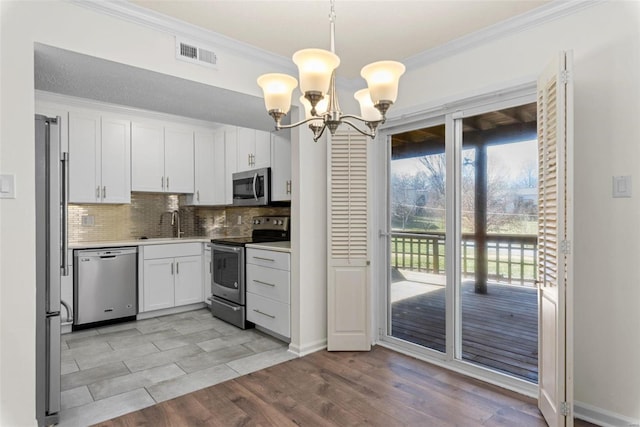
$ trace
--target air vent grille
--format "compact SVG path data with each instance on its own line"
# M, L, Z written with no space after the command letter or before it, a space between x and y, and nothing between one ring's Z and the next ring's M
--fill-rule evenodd
M213 67L217 65L217 56L211 48L202 46L192 42L176 38L176 58L180 60L206 66Z

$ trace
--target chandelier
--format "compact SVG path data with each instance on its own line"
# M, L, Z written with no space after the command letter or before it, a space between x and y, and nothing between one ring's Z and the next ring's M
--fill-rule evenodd
M292 128L308 123L316 141L321 137L327 127L333 136L338 127L344 123L364 135L375 138L376 130L385 120L386 113L397 97L399 77L405 72L405 66L401 63L393 61L381 61L372 63L362 68L361 75L367 82L368 88L357 91L353 97L359 102L361 116L341 113L336 93L335 70L340 65L340 59L335 53L335 17L334 0L331 0L331 9L329 14L331 51L320 49L302 49L293 54L292 60L298 66L301 96L300 101L305 108L305 120L285 126L281 123L282 119L290 110L292 93L299 83L295 78L285 74L276 73L264 74L257 79L257 83L263 90L266 109L275 122L275 130ZM368 130L361 130L353 120L366 124Z

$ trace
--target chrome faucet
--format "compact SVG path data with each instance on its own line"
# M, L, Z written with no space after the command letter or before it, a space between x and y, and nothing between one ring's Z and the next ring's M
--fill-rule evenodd
M185 233L181 230L179 210L175 210L171 212L171 226L175 226L176 234L175 238L176 237L180 238Z

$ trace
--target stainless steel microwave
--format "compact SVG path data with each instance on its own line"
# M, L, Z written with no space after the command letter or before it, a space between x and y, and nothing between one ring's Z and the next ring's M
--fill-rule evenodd
M248 171L232 173L233 203L234 206L267 206L270 202L270 168L263 168Z

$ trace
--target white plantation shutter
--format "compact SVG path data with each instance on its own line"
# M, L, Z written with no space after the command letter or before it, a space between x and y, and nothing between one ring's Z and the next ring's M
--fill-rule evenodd
M367 142L364 136L357 136L349 134L337 134L332 138L331 147L330 228L331 226L330 245L332 258L361 259L366 259L368 254L367 245L368 206L367 201Z
M328 170L329 181L328 192L328 350L370 350L369 323L370 314L369 301L369 280L368 201L368 171L367 158L368 142L365 136L349 132L338 132L330 138Z
M573 88L571 78L571 55L563 51L538 79L538 119L539 173L538 273L539 289L539 398L538 405L549 426L573 426L571 410L573 396L572 377L572 323L570 303L572 293L571 260L572 209L572 192Z

